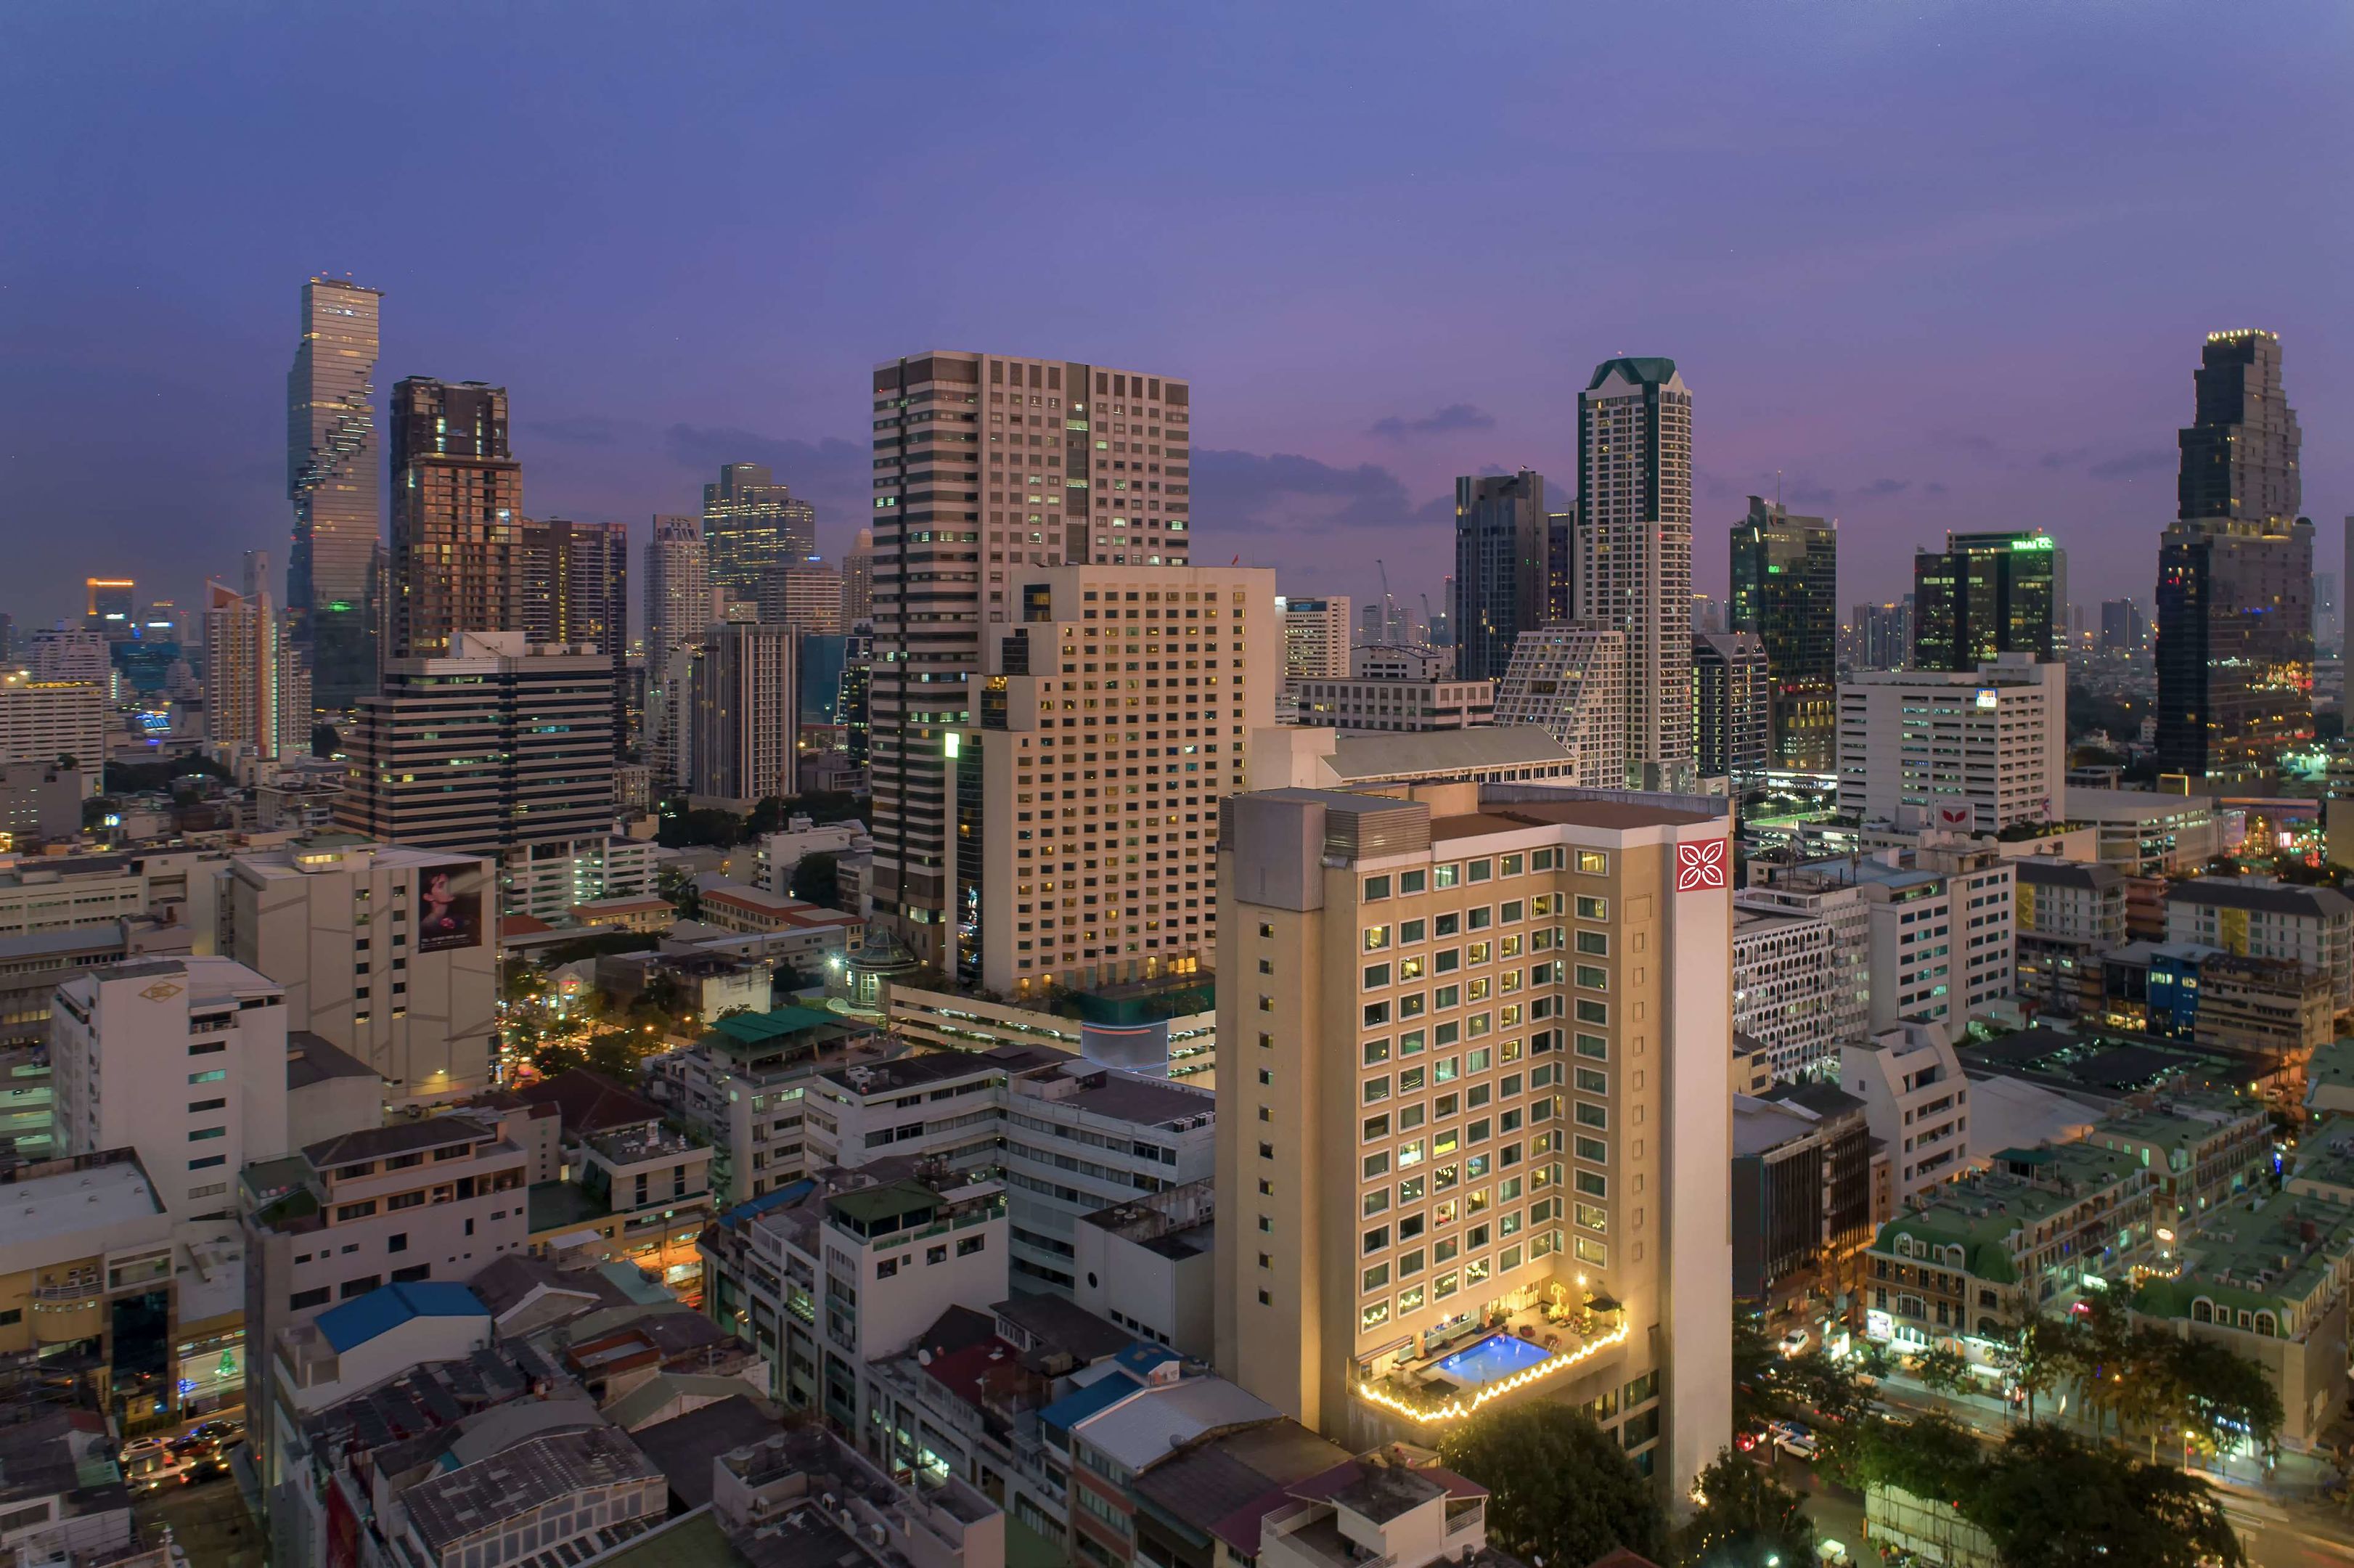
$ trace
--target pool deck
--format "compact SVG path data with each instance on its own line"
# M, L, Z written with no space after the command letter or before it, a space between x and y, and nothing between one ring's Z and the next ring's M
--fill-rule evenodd
M1607 1351L1624 1338L1620 1313L1594 1313L1589 1332L1582 1336L1567 1320L1549 1320L1541 1308L1530 1308L1511 1314L1499 1326L1469 1330L1428 1355L1401 1365L1363 1392L1375 1402L1402 1413L1417 1408L1431 1413L1423 1419L1444 1419L1442 1409L1472 1407L1532 1382L1543 1382L1590 1358L1599 1365ZM1488 1370L1477 1380L1444 1371L1444 1362L1500 1336L1513 1338L1540 1353L1521 1364Z

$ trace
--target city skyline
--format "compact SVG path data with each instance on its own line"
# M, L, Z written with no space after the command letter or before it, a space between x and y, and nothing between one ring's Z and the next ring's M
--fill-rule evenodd
M285 362L284 291L304 275L345 273L387 295L378 387L440 367L510 386L523 409L514 441L547 514L631 522L684 511L721 462L762 461L820 508L820 549L841 554L864 501L859 413L840 388L880 351L928 342L1017 341L1087 362L1157 364L1219 392L1196 467L1204 558L1274 565L1287 591L1373 597L1376 556L1411 602L1444 575L1452 479L1489 469L1573 472L1575 369L1620 352L1673 355L1710 403L1694 456L1696 524L1726 526L1755 493L1843 524L1842 604L1896 597L1914 546L1997 516L2050 528L2082 556L2081 601L2149 592L2184 389L2181 343L2243 323L2277 329L2296 356L2299 410L2317 437L2306 484L2317 519L2348 511L2349 467L2325 439L2349 396L2328 354L2348 323L2317 261L2330 248L2328 214L2294 195L2329 183L2326 154L2253 168L2243 156L2325 89L2330 49L2285 50L2277 16L2214 41L2178 6L2145 14L2121 69L2064 104L2048 64L2105 35L2094 21L2037 16L2014 28L1735 22L1684 47L1703 76L1755 51L1785 68L1774 115L1744 114L1755 90L1732 84L1673 137L1581 151L1492 107L1418 154L1409 190L1514 179L1542 166L1564 213L1586 180L1657 238L1650 266L1582 241L1540 269L1415 240L1368 264L1412 219L1354 194L1369 157L1400 155L1392 135L1310 82L1302 118L1334 117L1309 151L1342 177L1323 221L1255 249L1246 289L1202 262L1234 238L1233 220L1191 183L1172 193L1161 249L1136 282L1108 263L1127 242L1090 233L1044 267L987 259L966 278L914 290L901 262L835 263L850 233L832 217L744 310L738 253L774 256L768 219L735 215L707 256L647 258L673 203L709 201L741 154L828 110L713 101L629 150L588 132L552 160L608 176L614 207L637 198L655 219L621 232L560 179L519 196L527 232L589 224L562 277L544 277L525 237L486 236L493 260L455 263L384 217L383 182L428 149L402 149L338 185L308 177L310 153L213 104L204 72L154 80L166 46L277 80L303 68L323 36L298 29L267 50L252 32L176 20L112 44L102 23L53 19L28 37L27 59L96 43L120 79L28 80L14 102L57 132L101 114L17 201L29 240L0 312L21 352L0 393L20 440L1 507L29 541L12 611L27 625L73 613L72 585L120 556L183 600L243 548L285 549L292 524L269 434ZM1640 74L1672 41L1624 20L1582 41L1582 60L1551 21L1505 17L1488 34L1438 41L1427 69L1522 54L1515 72ZM2284 217L2283 259L2262 275L2156 243L2210 171L2228 167ZM279 167L314 204L219 202L215 175L170 191L135 156L158 115L217 122L218 163ZM2287 63L2274 92L2213 143L2132 132L2207 79L2221 51ZM1299 171L1246 167L1241 144L1284 132L1290 115L1249 92L1233 125L1196 124L1246 211L1300 198ZM87 189L102 189L185 237L188 263L164 273L133 243L84 258L64 248ZM1685 144L1756 174L1811 159L1850 200L1827 205L1810 177L1766 176L1756 193L1668 177ZM1176 35L1157 69L1172 102L1264 78ZM153 463L90 487L95 439L137 420ZM922 73L1010 48L953 24L905 67ZM577 79L625 40L587 26L548 62L552 81ZM1898 96L1787 111L1826 79L1866 69ZM864 164L779 175L802 201L832 208ZM370 104L396 90L404 45L337 86ZM1333 392L1308 406L1278 391L1274 366L1317 362ZM1011 232L983 196L957 198L983 257ZM1900 162L1970 164L1930 194L1898 190ZM1403 58L1400 17L1379 15L1351 50ZM502 110L487 133L533 150L564 140ZM2073 366L2065 385L2021 386L2019 358L2048 354ZM692 18L646 69L692 72ZM1431 334L1386 303L1406 293L1437 311ZM989 130L974 158L1019 149L1024 132ZM1702 551L1696 586L1722 593L1723 562ZM848 36L804 39L816 58L864 43ZM2044 168L2047 141L2082 149L2067 170ZM1338 532L1363 546L1320 573ZM472 175L451 194L462 206L488 196ZM1061 46L1093 58L1109 46L1091 34ZM912 156L903 132L869 156ZM2075 179L2099 168L2100 200Z

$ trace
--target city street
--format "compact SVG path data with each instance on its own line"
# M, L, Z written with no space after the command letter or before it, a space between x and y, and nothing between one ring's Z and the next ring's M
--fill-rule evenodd
M160 1527L168 1526L192 1568L261 1568L265 1535L248 1511L237 1481L228 1476L197 1486L173 1485L135 1497L133 1506L133 1518L144 1541L160 1540Z
M2304 1568L2354 1563L2354 1513L2327 1500L2321 1492L2335 1474L2327 1465L2305 1456L2286 1455L2268 1478L2257 1478L2254 1467L2243 1462L2229 1478L2204 1472L2222 1496L2224 1510L2240 1531L2256 1568ZM1990 1442L1999 1442L2023 1418L1992 1396L1936 1394L1898 1372L1882 1381L1879 1397L1892 1408L1920 1414L1943 1412ZM1776 1472L1786 1485L1802 1486L1811 1494L1806 1510L1822 1532L1847 1542L1852 1554L1862 1539L1861 1499L1787 1457L1776 1455ZM2039 1401L2038 1418L2075 1425ZM2160 1450L2160 1462L2178 1462L2180 1455Z

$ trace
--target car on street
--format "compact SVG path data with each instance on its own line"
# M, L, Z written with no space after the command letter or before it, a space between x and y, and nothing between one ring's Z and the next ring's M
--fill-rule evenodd
M196 1461L179 1473L179 1481L185 1485L196 1485L208 1483L227 1477L229 1473L228 1466L218 1459L207 1458Z
M1819 1446L1814 1436L1803 1429L1791 1425L1787 1425L1775 1435L1775 1444L1779 1450L1798 1459L1810 1461L1819 1456Z
M1794 1328L1780 1338L1776 1343L1777 1353L1785 1359L1796 1356L1806 1350L1809 1341L1808 1331L1803 1328Z

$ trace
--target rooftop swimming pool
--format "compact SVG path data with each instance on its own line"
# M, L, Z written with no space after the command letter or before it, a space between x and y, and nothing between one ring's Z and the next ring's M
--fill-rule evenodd
M1472 1386L1504 1379L1550 1358L1554 1352L1508 1333L1495 1333L1439 1360L1431 1370L1460 1385Z

